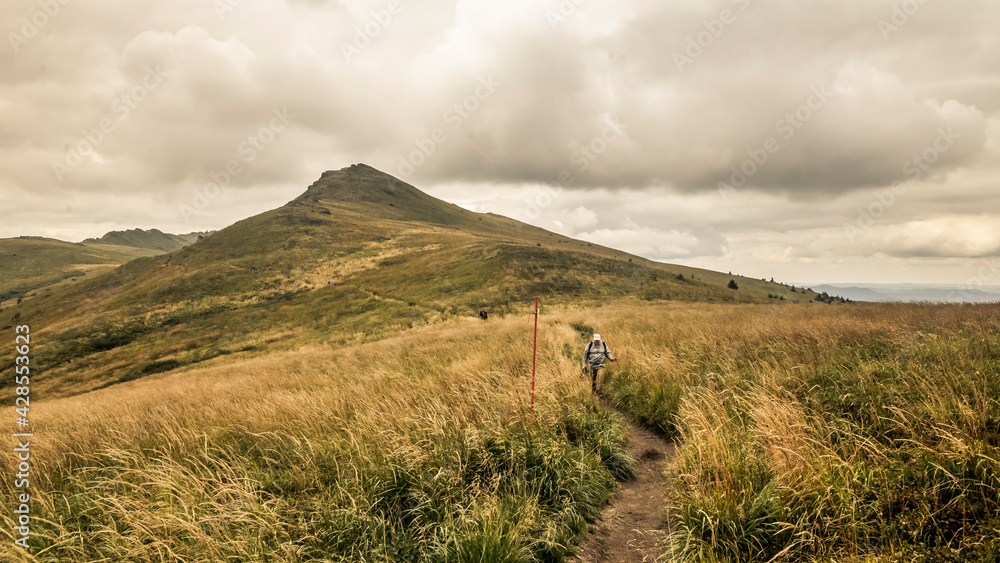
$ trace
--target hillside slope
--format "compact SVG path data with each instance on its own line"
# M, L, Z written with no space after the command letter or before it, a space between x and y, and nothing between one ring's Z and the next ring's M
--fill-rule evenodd
M174 235L156 230L133 229L126 231L111 231L99 238L90 238L77 243L41 237L28 236L0 239L0 308L11 306L19 298L30 296L31 292L45 289L52 284L74 282L79 277L105 272L136 258L171 252L189 245L211 233L207 232L194 232L182 235Z
M42 237L26 236L0 240L0 304L6 307L14 304L3 301L14 300L40 288L74 278L104 272L136 258L160 253L154 250L99 243L74 243Z
M525 308L535 294L543 296L547 305L586 306L621 298L715 302L767 302L771 294L805 302L814 296L779 285L738 277L739 291L726 288L730 275L653 262L616 250L559 235L497 215L475 213L426 195L412 186L363 164L326 173L300 196L281 207L240 221L173 253L136 259L112 271L64 288L29 297L16 307L0 312L0 328L7 330L16 322L31 322L37 361L46 368L35 382L38 390L57 395L74 394L234 353L253 354L317 343L337 345L376 340L411 327L433 323L455 315L473 315L482 306L497 314ZM11 363L10 355L0 357L0 367Z

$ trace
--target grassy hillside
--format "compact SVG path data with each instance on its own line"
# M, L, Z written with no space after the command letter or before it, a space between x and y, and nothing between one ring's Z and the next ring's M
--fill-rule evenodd
M96 243L73 243L40 237L0 238L0 308L9 308L16 304L17 299L33 296L32 292L41 288L76 278L104 273L138 257L159 254L155 250Z
M12 553L11 561L482 561L562 561L618 480L631 474L621 420L600 408L577 373L583 344L595 330L602 333L621 362L609 365L607 392L639 421L679 439L679 454L671 470L668 550L675 561L724 562L778 561L995 561L1000 533L1000 336L1000 306L871 304L848 307L647 302L630 297L589 309L570 304L542 308L536 425L528 423L532 317L526 310L486 322L457 316L376 342L307 348L258 358L218 357L199 365L63 399L47 398L32 409L37 437L36 514L47 521L34 541L35 558ZM0 455L0 471L10 474L12 457ZM13 494L3 482L0 497Z
M474 213L436 199L390 176L361 164L325 174L299 197L284 206L241 221L170 254L141 258L71 286L33 296L0 314L0 330L28 319L37 338L37 358L47 368L36 382L39 391L60 396L88 391L230 354L249 355L324 343L341 345L371 341L454 316L471 316L483 306L500 315L543 294L548 302L590 306L628 295L646 301L673 300L727 303L779 301L768 294L804 303L816 297L781 285L737 277L739 291L725 287L733 276L648 261L619 251L568 238L495 215ZM1 351L0 368L11 365L9 351Z
M607 499L616 480L631 476L635 462L626 455L626 429L618 416L602 411L572 368L577 360L562 354L562 343L579 337L569 325L552 325L542 333L535 424L530 421L530 315L500 320L454 319L376 343L344 347L307 349L248 360L220 358L203 367L156 376L71 398L44 401L32 409L36 438L32 440L34 517L37 522L31 556L10 551L4 561L58 562L93 561L382 561L451 562L494 561L561 561ZM0 473L13 473L12 456L0 456ZM0 495L11 499L12 479L0 482ZM10 511L1 511L0 530L11 530Z

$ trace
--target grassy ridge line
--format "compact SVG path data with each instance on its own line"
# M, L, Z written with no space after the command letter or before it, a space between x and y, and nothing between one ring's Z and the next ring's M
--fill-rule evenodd
M36 438L33 442L34 556L9 552L10 561L479 561L485 552L495 561L560 561L609 497L614 481L634 472L634 462L626 453L627 431L619 417L602 411L576 374L575 361L563 353L564 344L580 338L568 325L546 321L541 340L536 425L526 424L530 366L530 316L485 322L460 318L382 342L332 349L317 348L182 372L159 374L92 393L33 405ZM10 497L12 482L0 483L0 496ZM3 456L0 472L10 475L10 456ZM2 514L4 535L12 528L8 514Z
M610 375L608 393L636 418L679 439L682 445L674 469L678 477L671 484L671 553L675 561L720 562L763 561L1000 561L1000 318L999 306L880 304L842 308L728 307L673 309L644 314L623 308L608 320L623 326L621 353L631 361Z

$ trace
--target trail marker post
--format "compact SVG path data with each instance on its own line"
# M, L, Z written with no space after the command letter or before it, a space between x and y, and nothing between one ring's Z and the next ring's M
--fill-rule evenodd
M534 407L535 385L536 360L537 356L537 333L538 325L539 303L539 299L537 295L535 298L534 321L534 336L533 353L532 376L531 399L531 422L534 423Z

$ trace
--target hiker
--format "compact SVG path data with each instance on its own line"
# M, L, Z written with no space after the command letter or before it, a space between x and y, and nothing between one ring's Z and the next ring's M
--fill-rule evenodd
M602 341L600 334L594 334L592 341L587 344L584 351L582 368L585 372L589 371L591 378L591 383L593 392L598 393L605 366L605 358L613 362L617 361L611 353L609 348L606 343Z
M479 317L483 320L488 320L488 313L484 307L483 309L481 309L479 313Z

